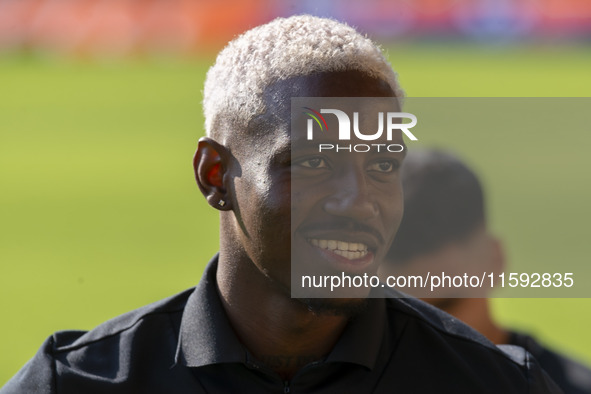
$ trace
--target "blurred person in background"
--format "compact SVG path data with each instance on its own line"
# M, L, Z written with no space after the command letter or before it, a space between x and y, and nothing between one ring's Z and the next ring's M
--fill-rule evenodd
M208 73L203 96L207 137L200 139L194 162L196 181L208 204L220 212L220 251L209 263L197 287L106 322L91 331L63 331L50 336L36 355L0 392L7 393L258 393L281 392L336 393L439 392L543 393L560 392L529 353L514 347L500 350L470 328L420 300L397 298L291 298L291 251L315 258L333 272L333 265L349 268L363 262L375 274L390 246L403 212L399 168L405 153L359 155L349 162L341 155L315 153L292 162L290 116L291 97L402 97L397 77L377 46L347 25L328 19L299 15L254 28L231 42L220 54ZM291 197L291 182L298 173L298 182L313 183L315 187L301 189L294 209ZM392 140L404 146L400 130L396 132ZM332 240L348 250L331 249ZM350 253L353 247L363 247L363 253ZM296 231L290 230L297 218Z
M483 190L476 174L458 158L452 154L441 150L415 150L408 154L402 169L405 211L398 232L381 270L382 275L410 275L422 272L444 272L454 274L470 272L475 268L482 271L500 273L505 270L505 256L501 242L487 227ZM583 365L545 347L529 335L513 331L502 326L493 319L486 293L480 298L463 298L455 291L446 298L424 298L424 300L456 317L482 333L495 344L510 344L520 346L529 351L562 389L567 393L591 393L591 370Z

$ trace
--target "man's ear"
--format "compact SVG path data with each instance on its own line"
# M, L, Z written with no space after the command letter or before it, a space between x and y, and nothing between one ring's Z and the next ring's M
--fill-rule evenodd
M490 243L491 251L491 257L493 265L492 270L497 274L504 272L506 268L506 261L504 249L501 240L495 236L491 235Z
M210 206L223 211L230 210L232 206L232 202L228 195L224 180L227 168L229 152L224 146L207 137L202 137L199 141L197 150L194 157L193 163L197 184Z

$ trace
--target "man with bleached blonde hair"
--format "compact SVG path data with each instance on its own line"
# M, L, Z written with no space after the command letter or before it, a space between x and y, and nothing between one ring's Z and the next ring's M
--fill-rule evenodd
M303 298L291 297L291 256L314 259L327 272L363 270L375 273L394 236L402 214L402 194L398 171L406 152L373 152L352 157L337 153L292 152L290 143L301 137L290 126L290 100L297 97L350 97L390 99L395 107L402 95L395 74L379 49L371 41L347 25L328 19L297 15L254 28L231 42L219 55L205 82L204 103L207 137L200 139L194 162L196 180L209 205L220 212L220 247L196 288L112 320L88 332L59 332L50 337L36 356L8 384L1 393L388 393L392 392L485 393L555 393L553 384L527 353L517 348L506 354L467 327L419 301L394 298ZM389 139L404 148L400 130Z

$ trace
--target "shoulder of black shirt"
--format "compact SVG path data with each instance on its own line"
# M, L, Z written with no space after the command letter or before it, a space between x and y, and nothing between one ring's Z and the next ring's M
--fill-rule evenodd
M395 342L392 355L382 374L389 377L373 392L388 392L388 388L394 381L399 392L426 392L432 390L442 393L449 392L464 392L485 387L491 392L521 392L535 388L529 392L560 392L546 389L548 382L528 353L517 348L503 352L480 334L457 319L434 307L419 300L410 298L387 298L386 305L388 322L398 337L386 339ZM181 387L187 387L192 375L173 367L182 315L193 288L176 295L122 315L106 322L89 331L65 331L56 333L48 339L36 357L32 360L28 376L37 369L52 368L52 372L39 373L36 386L56 385L57 376L63 373L68 374L68 368L75 368L80 371L89 370L96 372L95 376L106 376L111 382L134 375L132 358L162 357L162 361L150 361L151 367L165 371L166 379L175 381ZM18 386L19 374L2 390L1 394L21 391L11 391L11 387L27 388L26 382ZM76 373L76 379L82 379L84 374ZM122 358L127 358L126 363L116 363ZM50 394L58 391L37 391ZM100 377L95 383L100 387L101 381ZM61 370L55 370L57 361Z

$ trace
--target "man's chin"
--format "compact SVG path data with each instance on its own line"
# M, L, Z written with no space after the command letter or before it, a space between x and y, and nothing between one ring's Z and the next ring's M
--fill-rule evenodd
M345 299L341 298L301 298L297 299L304 304L312 312L318 315L331 316L339 316L354 317L366 309L369 301L367 298L349 298Z

